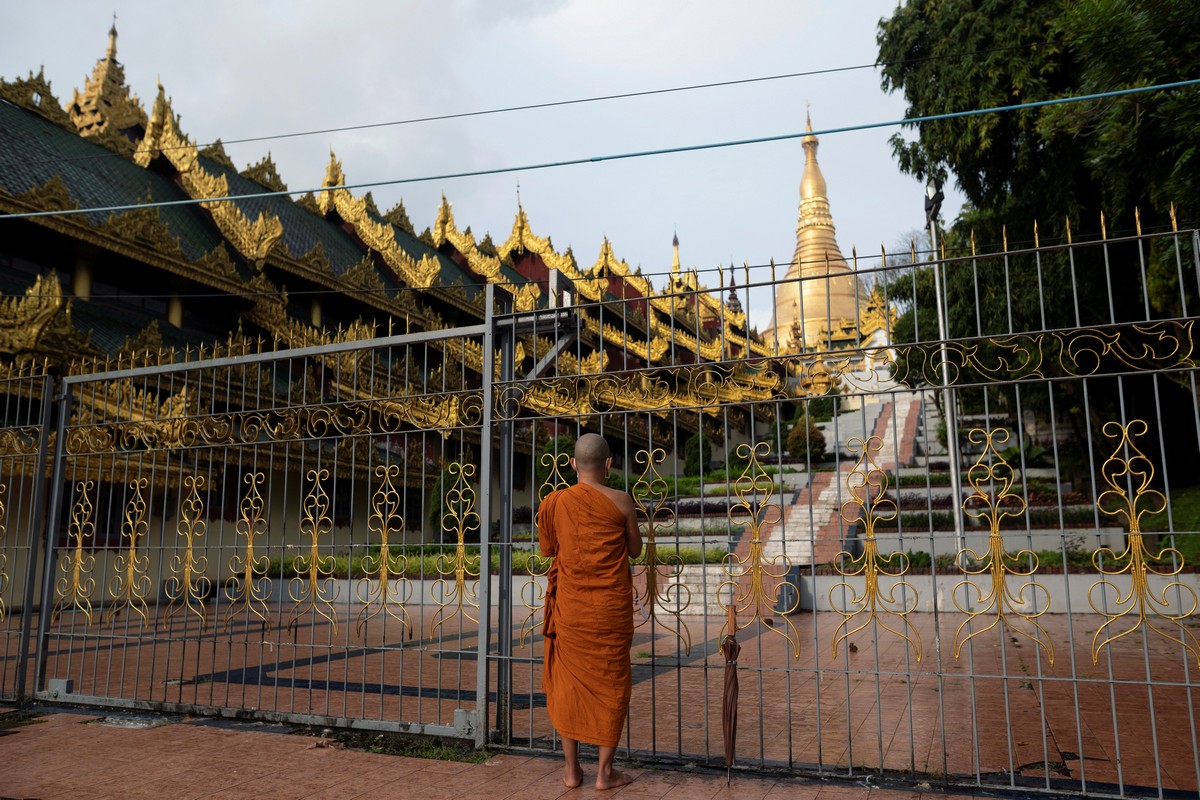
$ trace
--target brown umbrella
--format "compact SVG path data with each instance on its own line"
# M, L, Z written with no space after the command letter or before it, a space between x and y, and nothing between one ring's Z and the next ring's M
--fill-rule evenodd
M727 632L721 643L721 652L725 660L724 687L722 701L722 723L725 752L725 762L727 769L727 785L730 781L731 769L735 752L739 687L737 672L737 660L740 653L740 645L736 640L737 625L735 605L732 601L728 608Z

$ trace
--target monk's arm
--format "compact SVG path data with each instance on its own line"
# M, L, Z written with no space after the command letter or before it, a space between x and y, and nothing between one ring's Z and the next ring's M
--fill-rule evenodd
M539 508L537 515L537 526L539 549L543 557L552 557L557 555L557 539L553 527L553 501L549 497Z
M639 527L636 510L631 499L627 502L625 510L626 530L626 538L629 557L635 559L642 553L643 547L643 541Z

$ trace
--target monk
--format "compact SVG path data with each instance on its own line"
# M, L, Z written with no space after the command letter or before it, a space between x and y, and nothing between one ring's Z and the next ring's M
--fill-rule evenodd
M578 758L579 741L599 746L599 768L594 787L602 791L631 783L634 777L613 768L613 760L626 718L631 692L630 650L634 631L630 558L640 555L643 545L633 499L626 493L604 485L613 461L606 439L593 433L579 437L570 463L578 477L577 485L551 493L538 508L538 528L540 552L555 559L549 572L544 619L545 657L543 684L549 715L562 740L565 765L563 781L570 789L581 785L584 776Z

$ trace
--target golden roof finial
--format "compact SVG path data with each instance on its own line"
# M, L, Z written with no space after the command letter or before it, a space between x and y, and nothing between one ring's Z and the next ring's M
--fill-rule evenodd
M671 270L673 275L677 275L680 273L681 267L679 252L679 242L677 232L673 237L673 261Z
M123 151L133 151L132 141L121 136L111 136L124 131L135 131L139 137L146 127L146 114L137 97L125 83L124 69L116 59L117 45L116 15L114 15L105 57L98 60L90 78L86 79L83 91L76 89L68 111L73 122L82 136L109 140L110 144Z

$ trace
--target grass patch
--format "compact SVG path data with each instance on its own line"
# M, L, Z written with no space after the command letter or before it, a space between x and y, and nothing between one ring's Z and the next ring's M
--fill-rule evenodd
M402 566L404 577L434 579L444 575L438 570L439 564L452 575L455 567L455 546L430 545L423 548L409 545L389 549L393 552L392 574L396 574ZM656 548L656 560L659 565L719 563L728 551L728 547L712 546L706 549L695 547L663 547ZM351 556L347 555L328 556L331 573L324 577L336 579L356 579L370 577L363 565L364 559L370 559L368 567L374 566L376 554ZM270 559L265 575L272 578L290 579L297 576L296 567L303 573L308 569L308 557L284 557ZM544 573L550 562L531 550L512 550L512 570L514 574ZM467 570L472 573L478 573L480 553L477 544L464 547ZM491 554L491 571L499 571L500 553L494 548ZM634 563L645 564L645 552ZM396 557L403 555L404 562Z
M1170 501L1175 531L1187 532L1174 536L1174 545L1180 552L1187 564L1200 566L1200 507L1200 485L1171 490ZM1143 531L1149 533L1166 533L1168 524L1167 513L1155 514L1142 517L1141 526ZM1171 544L1169 537L1163 537L1159 545L1163 547Z
M339 731L308 729L305 735L319 738L329 746L382 754L417 758L478 764L489 760L493 754L486 749L478 750L466 743L388 733L377 733L373 734Z
M25 709L18 709L6 713L0 714L0 730L5 730L38 723L43 721L44 712L36 711Z

